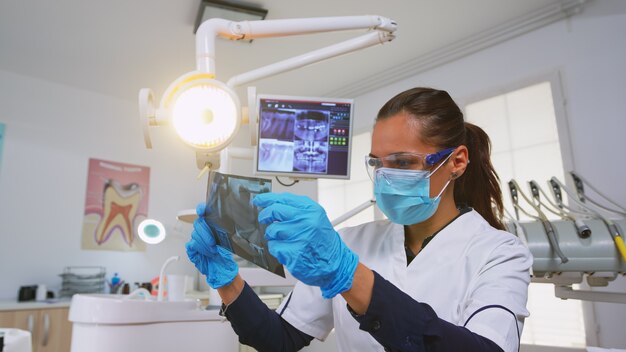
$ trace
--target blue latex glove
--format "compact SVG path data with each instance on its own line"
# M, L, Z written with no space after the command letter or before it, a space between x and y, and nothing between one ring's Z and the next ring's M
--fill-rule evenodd
M264 208L259 214L259 222L269 225L266 230L265 235L270 253L276 257L281 264L285 265L291 274L299 280L308 285L320 287L324 298L331 298L351 288L354 275L358 262L358 256L347 247L329 221L323 208L308 197L295 195L287 193L263 193L254 197L253 202L256 206Z
M191 235L191 240L186 243L186 251L189 259L201 273L205 275L208 285L215 289L222 287L231 283L238 273L238 266L233 259L231 252L217 245L204 218L206 204L199 204L196 209L199 218L194 221L194 229Z

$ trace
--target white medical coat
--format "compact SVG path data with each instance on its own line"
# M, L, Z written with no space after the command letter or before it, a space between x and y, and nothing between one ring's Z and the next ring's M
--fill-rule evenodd
M491 227L481 215L473 210L460 216L440 231L407 266L405 247L404 227L386 220L368 223L339 231L342 239L359 257L360 262L376 272L417 301L430 305L440 318L456 325L463 326L471 315L482 307L496 304L505 307L514 313L517 319L509 312L503 309L486 309L473 316L466 326L469 330L491 340L507 352L517 351L524 319L529 315L526 306L532 256L529 251L518 238L511 234ZM383 347L368 333L359 329L359 324L346 308L346 302L340 294L329 300L323 298L319 288L298 283L290 295L277 310L295 328L323 341L334 327L339 351L383 351Z

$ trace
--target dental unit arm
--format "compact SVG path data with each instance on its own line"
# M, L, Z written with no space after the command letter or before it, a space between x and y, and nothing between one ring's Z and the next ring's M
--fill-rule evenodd
M601 217L590 219L590 213L573 210L564 204L558 183L553 180L549 181L554 201L533 181L529 182L534 201L532 201L520 191L516 181L512 179L509 185L516 215L512 216L508 209L504 209L505 224L510 232L515 234L530 250L534 258L530 273L534 282L555 284L555 296L564 299L573 299L626 304L626 293L608 292L574 289L572 285L582 283L584 279L592 287L606 286L619 275L626 275L626 261L620 260L620 253L615 250L616 246L610 239L606 231L612 227L605 226ZM536 209L542 206L562 218L550 222L542 211L543 218L529 214L518 204L520 193L527 202ZM369 200L332 221L334 227L374 204L376 200ZM519 221L519 212L526 214L536 221ZM548 208L539 198L539 193L548 202L553 209ZM565 256L561 248L568 252L565 262L559 254ZM617 222L610 222L618 229ZM626 220L622 220L623 226L626 226Z
M614 241L616 229L626 225L626 219L609 220L597 211L588 207L577 198L574 193L554 177L549 182L553 200L533 181L529 182L533 199L532 203L525 197L526 201L535 208L542 207L560 216L561 219L549 221L554 235L552 242L541 216L533 216L520 207L516 198L522 193L514 180L509 184L515 209L531 217L532 220L519 221L519 215L514 218L505 208L505 225L527 245L533 256L531 274L533 282L550 283L555 284L555 296L565 299L574 299L618 303L626 303L626 293L574 289L572 285L586 281L588 285L593 287L606 286L619 275L626 275L626 261L620 248L619 241ZM552 245L556 241L569 260L564 263ZM584 237L581 232L583 228L576 225L577 221L585 225L592 235ZM564 204L561 189L569 196L570 206ZM571 209L572 204L580 205L580 209ZM544 195L540 201L539 194ZM550 205L552 209L548 208L546 202Z

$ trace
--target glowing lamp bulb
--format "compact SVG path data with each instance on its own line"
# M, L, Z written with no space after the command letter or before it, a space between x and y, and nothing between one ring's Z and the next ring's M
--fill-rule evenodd
M228 92L218 87L207 85L196 85L180 93L172 107L172 119L175 130L184 141L194 147L202 149L221 149L222 145L230 141L231 137L237 132L238 113L237 104Z
M165 239L166 235L166 231L162 223L156 220L150 219L145 219L139 224L138 229L138 234L141 240L149 244L157 244L161 242Z

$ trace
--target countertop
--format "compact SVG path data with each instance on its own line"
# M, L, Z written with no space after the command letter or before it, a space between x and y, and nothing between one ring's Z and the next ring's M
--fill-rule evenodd
M27 310L41 309L62 308L69 308L71 304L71 298L69 297L58 299L51 299L44 301L33 301L19 302L15 300L0 300L0 312L4 311ZM209 296L208 292L195 291L186 294L186 299L191 299L208 300Z
M4 311L27 310L43 309L62 308L69 308L71 303L71 298L63 298L61 299L54 299L43 301L36 301L18 302L14 300L0 300L0 312ZM277 294L263 294L259 296L266 304L272 308L276 308L284 296ZM200 291L193 291L185 294L186 299L196 299L205 305L208 304L209 294L208 292Z
M68 299L56 300L50 300L38 302L39 301L16 302L18 301L10 300L0 301L0 311L30 310L39 309L62 308L69 308L71 301L68 297Z

